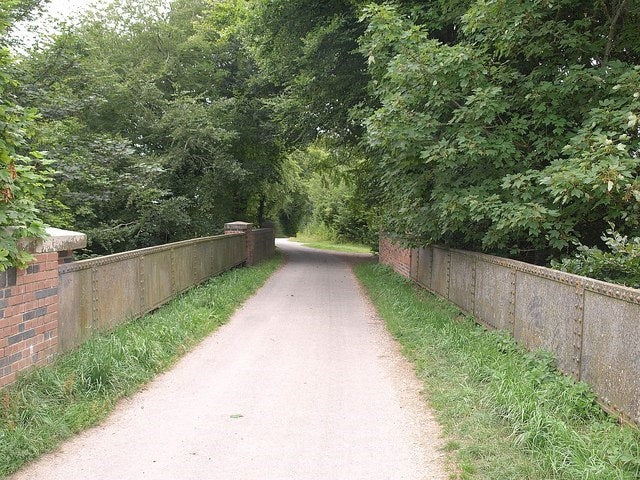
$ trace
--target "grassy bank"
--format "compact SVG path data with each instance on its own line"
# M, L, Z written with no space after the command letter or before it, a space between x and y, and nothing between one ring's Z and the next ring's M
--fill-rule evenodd
M295 237L290 238L290 240L301 243L306 246L313 248L324 250L338 251L352 253L371 253L371 249L364 245L325 239L325 238L301 234L299 234Z
M16 384L0 392L0 477L6 476L27 462L50 450L75 433L96 424L107 416L119 399L135 392L157 374L171 366L175 361L203 338L228 320L237 307L257 290L276 269L282 260L278 257L254 267L233 270L192 289L155 313L122 325L110 333L93 338L74 351L61 357L52 365L32 371L21 377Z
M627 427L621 427L598 406L586 385L578 384L554 370L552 357L542 352L526 353L505 333L487 331L450 304L418 288L383 266L367 264L356 267L356 272L392 333L400 342L424 383L428 400L445 431L446 448L456 466L452 468L452 478L497 480L590 479L640 479L640 431Z

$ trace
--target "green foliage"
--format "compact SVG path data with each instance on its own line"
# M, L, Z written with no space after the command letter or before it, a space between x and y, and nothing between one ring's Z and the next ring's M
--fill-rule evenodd
M366 176L359 172L362 159L355 146L362 132L362 124L352 111L367 104L366 85L369 79L364 58L357 50L357 40L364 31L364 25L358 21L359 9L365 2L346 0L320 2L281 0L274 1L257 0L246 3L252 5L245 29L248 46L255 57L259 71L257 78L264 86L264 101L272 108L272 118L278 124L280 137L295 162L301 165L301 184L289 192L294 200L288 204L296 207L280 210L279 221L289 236L301 229L337 239L368 243L374 243L373 208L376 199L368 197L372 192Z
M638 116L640 112L640 51L635 40L640 22L638 2L572 0L519 2L478 0L473 2L458 2L453 10L462 17L449 17L449 28L441 22L432 28L428 5L416 16L406 15L391 5L372 5L365 10L366 31L360 49L369 60L369 70L373 78L369 88L380 105L365 112L366 140L372 158L371 169L378 175L385 205L387 229L416 242L437 242L513 255L542 263L551 254L570 250L576 242L595 244L610 221L623 233L639 232L640 205ZM445 34L455 27L456 35Z
M164 1L140 2L121 0L101 10L91 11L74 26L66 26L23 59L16 70L23 84L17 92L26 102L39 108L43 118L39 132L39 147L50 152L56 163L58 184L50 191L45 210L49 222L88 232L90 253L102 254L220 232L224 222L237 219L259 221L266 211L278 210L273 193L287 183L281 164L282 158L268 110L262 103L254 81L256 67L233 22L244 22L244 7L241 3L175 0L168 9Z
M21 104L38 108L43 116L36 147L50 152L59 174L42 208L47 221L89 232L93 253L102 253L217 232L225 221L239 219L261 222L270 216L290 235L307 225L324 228L341 238L370 244L380 227L413 243L435 242L541 262L573 252L578 244L601 247L601 234L611 222L622 235L640 235L640 122L640 5L637 0L572 0L516 2L505 0L441 0L368 5L358 0L315 2L307 0L120 1L89 14L28 53L13 70L23 86L13 89ZM307 166L298 156L318 157L317 148L327 158Z
M321 2L306 0L256 0L251 3L252 12L247 27L251 48L256 57L263 81L273 86L272 94L267 97L288 145L303 147L322 135L345 140L357 138L362 127L350 119L350 109L364 101L367 76L364 59L357 53L357 40L365 28L357 21L359 4L364 2L345 0L332 0Z
M61 121L51 121L40 124L39 140L43 146L49 146L49 156L54 160L56 169L56 182L48 191L49 202L44 204L43 209L49 222L57 226L77 229L87 233L90 239L89 250L95 253L104 253L124 250L166 242L171 232L188 228L189 218L184 214L186 199L171 196L170 192L161 188L161 177L164 171L151 157L140 158L128 140L116 135L91 133L86 127L72 117Z
M388 326L416 367L417 374L424 382L428 398L449 441L447 445L455 463L454 471L463 479L525 479L530 480L594 478L603 479L636 479L640 474L640 432L634 428L621 426L595 403L595 396L584 383L577 383L556 371L553 358L545 352L526 353L506 332L486 330L447 302L419 289L386 267L369 264L356 266L356 272Z
M302 230L304 234L328 240L344 242L353 242L373 246L378 243L372 204L361 189L362 183L356 180L358 170L363 161L356 150L347 145L340 146L319 140L302 150L296 150L290 154L290 159L301 166L303 180L302 181L307 200L306 213L301 222Z
M44 226L39 214L38 204L44 197L50 171L43 153L33 150L31 143L34 132L37 114L35 109L24 108L17 104L10 92L17 84L7 71L12 61L5 39L6 33L16 15L16 9L25 7L24 2L13 1L0 5L0 271L12 266L24 267L32 257L19 247L19 239L25 237L41 237L45 235Z
M54 448L67 438L98 423L111 412L120 398L133 394L157 374L165 370L199 341L229 319L237 307L257 290L277 268L282 258L275 258L254 267L235 270L213 278L205 285L196 287L154 313L122 325L112 331L92 338L73 351L58 358L54 364L28 372L19 379L17 383L3 390L0 396L0 477L10 474L29 461Z
M568 272L606 281L625 285L635 288L640 288L640 237L629 238L618 233L611 227L602 238L609 251L604 251L597 247L590 247L583 245L578 246L577 251L574 256L551 262L552 267Z
M299 242L308 247L323 250L335 251L351 253L361 253L368 254L372 252L372 247L349 242L333 240L330 239L333 233L325 231L321 228L312 230L311 228L306 228L302 233L298 233L292 240Z

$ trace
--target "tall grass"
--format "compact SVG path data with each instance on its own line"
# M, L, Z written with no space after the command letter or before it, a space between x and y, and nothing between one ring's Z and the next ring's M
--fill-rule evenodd
M427 397L445 431L447 439L446 449L451 452L456 465L452 470L454 478L495 480L499 479L636 480L640 478L640 433L637 429L621 426L595 403L595 398L585 383L576 383L556 371L552 357L544 352L527 353L508 334L484 329L449 303L418 288L383 266L366 264L356 267L356 272L394 336L398 339L425 385Z
M309 223L304 226L303 229L296 234L296 238L303 242L331 242L336 243L338 240L338 236L335 231L322 222L316 220Z
M158 373L164 371L205 336L227 321L237 307L262 285L282 261L279 257L253 267L234 270L213 278L205 284L194 288L154 313L122 325L109 333L92 338L70 353L60 357L54 364L34 370L22 376L15 385L0 391L0 478L10 474L27 462L52 449L64 439L103 420L119 399L135 392Z
M316 221L306 225L302 231L297 233L291 240L299 242L308 247L326 250L338 251L352 253L371 253L371 248L365 245L345 241L338 236L335 232L323 223Z

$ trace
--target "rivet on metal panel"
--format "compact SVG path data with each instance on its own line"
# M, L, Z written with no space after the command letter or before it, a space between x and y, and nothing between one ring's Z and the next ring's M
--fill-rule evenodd
M98 307L98 281L97 274L98 270L95 266L91 271L92 287L92 309L93 321L95 322L97 321Z
M581 364L583 336L583 324L584 314L583 310L584 306L584 286L577 282L575 292L577 296L575 307L576 311L574 333L574 353L576 351L574 373L576 378L580 380L581 374Z
M508 320L510 331L512 335L514 333L515 325L516 300L516 270L511 269L511 280L510 285L511 283L510 300L510 308Z
M145 257L140 255L138 264L139 268L139 278L140 292L139 303L140 313L144 312L145 308L146 298L145 280L144 261Z
M170 275L171 291L175 294L177 290L176 285L176 279L175 258L175 250L171 247L170 254Z
M451 251L447 249L447 261L446 265L447 269L446 276L446 286L447 284L446 298L449 298L450 292L451 269Z
M192 262L191 266L192 272L192 278L194 279L194 283L196 283L199 279L197 273L197 267L198 257L197 252L195 252L193 248L192 251L192 259L191 257Z
M433 277L434 257L434 250L433 246L430 247L429 266L429 281L428 285L430 289L431 288L433 281Z
M473 284L471 294L471 313L475 314L475 307L476 285L476 272L477 260L475 257L472 262L472 278Z

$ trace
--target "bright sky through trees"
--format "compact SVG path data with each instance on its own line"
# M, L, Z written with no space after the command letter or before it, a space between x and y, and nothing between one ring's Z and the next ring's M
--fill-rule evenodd
M31 21L18 23L13 30L13 35L19 38L25 47L32 46L35 41L41 36L54 30L59 20L67 21L97 4L103 6L111 2L111 0L104 0L100 3L93 0L50 0L45 6L43 15L37 17Z

